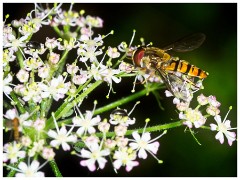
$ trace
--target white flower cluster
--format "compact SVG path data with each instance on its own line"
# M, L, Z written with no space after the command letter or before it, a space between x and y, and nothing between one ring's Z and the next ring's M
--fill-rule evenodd
M100 116L98 115L94 117L94 111L86 111L84 116L76 106L79 115L75 116L72 120L73 124L68 132L66 130L63 126L60 131L57 133L51 130L49 131L48 135L54 139L51 143L52 146L55 147L61 144L64 150L69 150L70 146L65 143L74 142L72 143L78 142L75 149L80 153L74 152L72 153L84 159L80 161L81 166L86 166L90 171L94 171L98 168L103 169L108 160L107 160L110 155L109 162L113 158L113 165L116 171L122 166L126 168L126 171L130 171L135 166L139 165L137 158L147 159L147 152L149 153L160 162L155 155L157 153L160 143L156 140L162 136L152 139L150 133L145 131L147 123L141 135L135 130L132 134L132 138L128 138L126 133L129 126L135 124L135 118L131 119L129 116L132 111L128 114L126 110L120 109L116 109L111 113L109 123L106 119L102 120ZM114 130L114 136L108 137L107 135L111 129ZM76 135L70 135L73 131L74 127L76 130ZM84 144L82 148L80 148L80 144ZM100 136L97 134L103 134ZM165 134L166 132L162 133Z
M207 97L202 94L197 97L198 105L195 109L193 109L189 107L189 103L179 102L181 101L175 101L177 109L180 111L179 115L179 119L180 119L184 120L183 124L187 126L189 128L193 128L193 124L195 128L199 128L203 127L206 123L209 116L213 116L215 120L218 124L216 125L212 123L210 125L212 131L218 131L217 136L216 134L216 139L220 141L222 145L224 141L224 134L228 140L228 144L231 146L233 141L236 141L236 134L235 132L231 132L229 131L237 128L231 128L230 122L232 121L226 119L229 112L227 114L222 123L221 118L220 114L219 116L220 111L219 108L221 104L216 99L216 97L211 95ZM205 108L207 114L203 116L203 112L199 110L202 109Z

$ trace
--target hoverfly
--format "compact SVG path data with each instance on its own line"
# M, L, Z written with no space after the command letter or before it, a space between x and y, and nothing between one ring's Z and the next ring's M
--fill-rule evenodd
M173 95L179 99L186 101L189 101L188 97L194 91L200 88L199 84L194 82L194 78L196 77L202 80L207 77L208 73L193 65L184 60L180 60L176 57L174 57L167 53L167 51L172 50L178 52L184 52L191 51L199 47L203 43L205 39L205 35L201 33L198 33L191 35L181 39L161 49L156 47L146 46L141 46L134 50L132 54L132 59L135 66L149 70L155 72L155 74L159 75L165 84L167 88L171 93Z
M15 141L19 141L20 136L19 127L20 123L19 125L19 120L16 116L14 119L10 120L6 120L5 124L6 122L6 127L12 129L13 133L13 136Z

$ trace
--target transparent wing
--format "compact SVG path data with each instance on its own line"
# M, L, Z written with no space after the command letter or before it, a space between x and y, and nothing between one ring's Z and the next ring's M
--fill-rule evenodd
M167 51L168 50L172 50L178 52L186 52L191 51L200 47L205 40L206 38L205 34L201 33L196 33L182 38L171 44L164 47L163 49Z
M189 84L189 82L192 82L192 80L188 79L190 81L185 81L187 80L183 78L181 73L179 74L176 72L167 73L156 68L155 68L158 73L164 82L167 88L171 93L171 94L177 98L186 102L190 102L193 96L193 93L191 88Z

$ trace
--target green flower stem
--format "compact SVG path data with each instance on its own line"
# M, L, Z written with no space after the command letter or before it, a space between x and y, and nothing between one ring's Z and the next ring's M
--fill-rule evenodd
M23 56L20 50L19 49L16 53L17 58L20 68L23 69L24 67L23 60Z
M10 95L17 107L21 114L24 114L26 111L17 97L13 91L10 93Z
M60 74L62 74L66 59L67 59L67 56L69 52L68 50L65 50L62 55L61 57L63 57L59 60L58 67L56 75L57 76Z
M152 132L161 131L174 128L178 127L183 125L184 120L182 120L174 122L161 125L154 126L150 127L147 127L145 130L145 132ZM128 130L126 133L126 135L131 135L134 131L138 131L138 133L143 133L143 128L138 128L140 129ZM115 134L115 132L108 132L107 134L106 132L106 137L113 137ZM99 137L103 137L103 133L97 133L95 134Z
M53 26L54 31L58 34L58 36L62 38L63 36L62 32L61 31L58 27L59 26Z
M11 169L7 175L7 177L14 177L16 173L16 170L12 169ZM20 162L24 160L25 159L19 159L18 162L15 163L11 165L13 168L17 168Z
M87 82L86 82L81 86L79 86L79 87L75 93L76 94L80 93L91 81L93 78L92 76L91 78L89 78Z
M106 111L108 111L112 109L127 103L143 96L147 94L152 91L163 88L163 86L153 86L155 87L146 88L140 91L129 96L116 101L107 105L97 109L94 111L94 115L100 114Z
M201 126L200 128L210 130L212 129L208 126Z
M51 107L53 100L52 96L51 98L46 99L42 100L41 104L40 105L41 109L40 113L40 117L44 118L45 116L46 118Z
M56 120L57 120L62 117L71 109L77 104L80 102L89 94L104 81L97 81L94 83L86 90L75 99L71 102L69 102L67 101L62 104L59 109L55 112L55 116ZM53 118L52 116L47 120L46 127L45 129L48 130L49 128L53 128L54 126Z
M145 132L152 132L161 131L174 128L179 127L183 125L184 120L179 120L181 121L178 121L166 124L160 125L149 127L148 126L145 130ZM101 138L104 137L102 136L106 137L110 138L115 136L115 132L108 132L104 135L103 133L96 133L96 136ZM140 129L129 130L126 132L126 136L129 135L130 135L135 131L137 131L139 133L143 133L144 128L138 128ZM81 142L79 142L74 145L75 146L74 148L76 149L81 147L81 148L85 145Z
M62 175L55 161L53 160L52 159L49 163L52 169L52 170L54 173L56 177L62 177Z
M116 68L123 60L124 59L126 58L127 54L125 53L113 66L112 68Z

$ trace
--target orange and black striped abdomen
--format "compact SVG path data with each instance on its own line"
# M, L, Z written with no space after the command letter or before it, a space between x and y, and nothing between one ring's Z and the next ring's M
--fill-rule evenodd
M172 71L179 72L185 74L186 74L193 77L197 77L201 79L205 78L207 77L207 73L204 71L195 66L190 64L186 61L182 60L172 60L164 69L168 71Z

